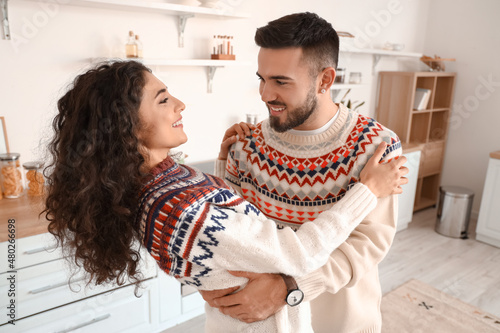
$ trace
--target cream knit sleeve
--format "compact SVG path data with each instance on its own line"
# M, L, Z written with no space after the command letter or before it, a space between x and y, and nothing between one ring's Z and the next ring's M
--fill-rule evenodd
M396 232L398 204L397 194L387 197L378 199L377 207L364 218L360 224L351 234L346 242L333 251L325 266L307 275L297 278L298 287L304 292L306 301L310 301L325 292L334 294L346 287L352 287L365 276L366 272L373 270L385 257L391 246ZM388 147L383 160L386 162L403 153L398 139L393 145Z
M190 224L180 228L189 232L189 237L183 237L183 241L191 244L190 250L186 251L185 245L179 246L180 239L171 240L177 245L171 251L192 263L206 267L206 273L216 268L231 270L242 270L260 273L283 273L295 276L301 276L317 269L325 264L331 252L346 240L350 233L376 205L377 199L365 185L357 184L347 192L344 198L335 206L319 215L315 221L306 223L296 232L289 228L277 229L274 221L268 219L249 203L242 201L236 206L228 206L210 203L203 207L189 211L182 220Z

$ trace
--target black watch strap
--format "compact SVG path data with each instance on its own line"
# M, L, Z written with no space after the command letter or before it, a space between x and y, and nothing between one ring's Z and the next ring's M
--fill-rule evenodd
M280 275L283 279L287 288L287 295L285 300L287 304L291 306L295 306L301 303L304 297L304 296L303 292L299 289L297 283L293 277L284 274L280 274Z
M296 280L292 277L284 274L280 274L284 281L287 288L287 292L289 292L292 290L298 289L298 286Z

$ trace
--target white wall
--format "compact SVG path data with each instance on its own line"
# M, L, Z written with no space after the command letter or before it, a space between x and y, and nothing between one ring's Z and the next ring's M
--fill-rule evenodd
M458 2L451 0L438 0L432 2L432 9L429 13L425 50L428 55L436 55L456 58L456 63L446 63L447 70L457 72L457 80L444 166L442 184L468 187L475 192L473 211L478 212L485 179L489 153L500 149L500 62L498 56L500 52L500 24L497 17L500 12L500 2L496 0L484 0L478 1L466 0Z
M0 40L0 114L6 118L11 151L21 153L22 162L42 157L41 153L45 140L51 136L50 121L54 116L56 103L71 80L89 66L89 59L95 57L123 55L128 30L133 30L142 37L145 47L145 56L157 58L208 58L209 38L214 34L232 34L238 39L237 58L252 62L250 66L219 69L215 75L213 95L206 92L206 67L179 68L162 67L159 74L173 93L188 105L183 118L190 141L182 148L189 156L188 163L215 158L224 130L233 123L245 119L245 113L260 113L262 119L268 114L258 95L258 82L255 75L257 49L253 41L255 29L280 16L299 11L316 12L332 23L339 30L350 31L360 36L359 45L364 46L379 46L388 41L404 43L407 51L419 51L423 49L424 37L421 33L421 18L427 10L429 1L392 0L368 1L343 1L233 0L223 0L240 11L250 13L251 19L219 19L191 18L187 23L184 49L179 48L177 42L177 18L169 15L63 5L69 0L44 0L39 2L18 0L9 2L11 31L15 38L11 41ZM349 58L344 57L340 60L352 71L362 71L366 87L351 92L351 98L367 101L362 112L373 116L376 83L371 74L371 56L359 55ZM405 62L392 58L381 60L377 69L400 69Z
M23 162L43 157L44 142L51 136L50 121L54 116L56 103L71 80L89 66L89 59L95 57L122 56L128 30L133 30L140 35L145 45L145 56L157 58L208 58L209 38L214 34L233 34L237 39L237 58L251 62L250 66L219 69L215 75L214 94L206 94L206 68L160 68L159 76L187 106L184 116L189 142L181 148L189 155L188 163L212 159L217 155L219 143L225 129L234 122L244 120L246 113L259 113L262 120L268 114L258 95L255 62L258 50L253 41L255 29L282 15L302 11L316 12L332 23L337 30L349 31L357 35L356 46L379 47L387 41L404 43L407 51L457 58L457 62L448 64L448 70L458 72L454 111L444 165L443 183L469 187L477 193L473 210L478 211L484 181L488 152L499 149L500 133L496 127L500 120L499 103L500 64L497 56L500 52L499 27L495 17L500 11L500 3L496 0L464 0L459 3L449 0L419 1L406 0L300 1L278 0L222 0L239 11L250 13L251 19L216 19L194 18L188 20L184 48L177 47L177 18L169 15L62 5L69 0L44 0L40 1L10 0L9 4L11 31L16 38L12 41L0 40L0 116L6 117L11 151L20 153ZM365 86L351 92L351 98L367 101L361 112L373 116L376 96L376 77L371 74L372 58L366 55L341 55L340 65L351 71L362 71ZM414 59L383 57L376 70L414 70L427 68ZM482 82L492 80L495 84L485 87Z

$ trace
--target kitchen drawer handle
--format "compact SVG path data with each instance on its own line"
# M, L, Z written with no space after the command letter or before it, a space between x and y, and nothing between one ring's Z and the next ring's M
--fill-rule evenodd
M24 250L24 254L30 255L33 254L39 253L41 252L53 250L57 248L57 245L53 245L49 247L42 247L25 251Z
M60 287L68 284L68 281L64 281L62 282L42 287L29 291L30 294L37 294L42 292ZM83 276L82 278L76 279L78 280L71 281L71 283L76 282L78 282L84 280Z
M55 332L58 333L65 333L70 332L83 327L88 326L97 322L102 321L109 318L112 315L108 313L108 314L103 315L95 318L89 321L75 326L62 331Z

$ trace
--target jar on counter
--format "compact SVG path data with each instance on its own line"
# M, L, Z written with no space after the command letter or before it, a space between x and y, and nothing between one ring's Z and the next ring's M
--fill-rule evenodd
M37 161L23 163L23 167L25 171L25 176L27 184L27 195L32 197L41 196L44 192L44 186L45 182L43 174L43 166L44 166L43 162Z
M19 158L20 158L20 154L16 153L8 153L6 154L0 154L0 161L1 187L3 194L5 198L16 198L20 197L23 193L23 186L22 175Z

